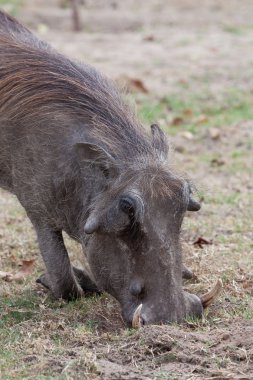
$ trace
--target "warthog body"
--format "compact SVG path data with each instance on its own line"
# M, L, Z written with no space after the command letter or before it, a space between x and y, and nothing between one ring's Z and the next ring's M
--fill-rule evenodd
M152 125L150 134L138 123L111 82L89 66L70 61L39 40L14 19L0 11L0 186L15 194L25 209L37 233L39 246L46 268L46 274L39 280L51 289L55 296L67 299L80 296L87 291L107 291L120 302L125 322L131 323L135 309L142 302L141 319L143 323L174 321L181 322L186 315L202 315L202 305L199 298L184 292L182 288L182 267L179 235L182 221L186 210L196 210L200 207L191 197L189 183L169 170L167 163L168 148L165 136L158 126ZM62 230L78 241L85 250L92 273L92 281L86 273L71 266L62 235Z

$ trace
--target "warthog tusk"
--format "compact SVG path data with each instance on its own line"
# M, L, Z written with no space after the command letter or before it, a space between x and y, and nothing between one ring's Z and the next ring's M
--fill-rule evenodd
M142 305L141 303L136 309L133 315L132 323L132 327L137 329L141 327L142 327L141 313Z
M206 293L202 296L201 295L200 299L202 303L203 308L205 308L209 306L218 296L219 295L221 290L223 286L222 280L220 279L219 278L217 282L215 285L210 291Z
M223 286L222 280L218 278L218 280L213 288L202 296L200 298L203 308L207 308L219 295ZM141 303L136 309L133 315L132 323L132 327L137 329L143 326L141 315L142 305Z

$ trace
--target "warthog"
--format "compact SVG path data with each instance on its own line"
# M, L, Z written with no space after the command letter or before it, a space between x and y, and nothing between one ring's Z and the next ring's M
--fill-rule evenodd
M203 308L210 300L210 295L202 299L182 291L182 265L180 241L180 229L186 210L197 211L201 206L193 199L189 183L168 168L168 146L165 135L157 125L152 125L150 134L138 122L112 83L91 67L69 60L41 41L17 21L3 12L0 12L0 185L17 196L36 230L39 246L47 272L38 280L51 290L55 297L67 299L78 297L88 292L107 291L119 301L126 324L140 324L172 321L181 322L186 315L201 316ZM85 251L92 274L92 278L86 272L72 266L63 240L62 231L80 243Z

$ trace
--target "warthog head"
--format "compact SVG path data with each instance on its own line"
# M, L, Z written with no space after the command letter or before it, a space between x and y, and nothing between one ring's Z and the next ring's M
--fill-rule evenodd
M141 324L165 322L181 322L186 315L201 316L203 309L202 302L197 296L184 292L182 288L182 270L180 236L180 230L186 210L195 211L199 210L200 206L192 197L191 190L188 182L170 171L166 165L166 161L168 150L162 131L156 126L152 126L153 149L157 152L157 157L136 157L136 162L129 156L129 161L119 167L110 154L100 147L89 144L78 144L79 153L84 161L94 159L104 172L106 179L106 184L103 190L96 196L90 213L84 227L85 234L91 234L88 243L88 260L97 285L112 295L120 302L124 319L128 325L132 324L134 313L137 308L139 312L138 318ZM143 308L138 308L141 303Z

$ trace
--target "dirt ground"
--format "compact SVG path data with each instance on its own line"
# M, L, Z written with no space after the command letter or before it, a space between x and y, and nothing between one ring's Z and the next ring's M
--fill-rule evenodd
M194 273L194 278L184 283L186 289L193 293L202 294L220 277L223 282L223 290L219 300L207 310L203 321L188 320L182 325L147 326L138 331L124 328L117 303L107 295L66 303L54 300L34 282L43 269L33 230L22 209L14 197L0 190L0 271L18 273L23 260L35 260L33 269L25 274L25 280L20 282L0 280L0 379L7 379L181 379L253 379L253 184L252 180L253 154L253 2L249 0L145 0L110 0L86 0L81 7L82 32L73 33L69 7L59 7L60 1L23 0L21 4L0 0L1 4L45 40L69 56L94 65L129 90L129 101L135 100L137 112L145 123L158 122L170 136L172 165L188 175L196 185L202 204L201 212L186 215L182 236L184 260ZM83 262L79 247L66 238L73 260Z

